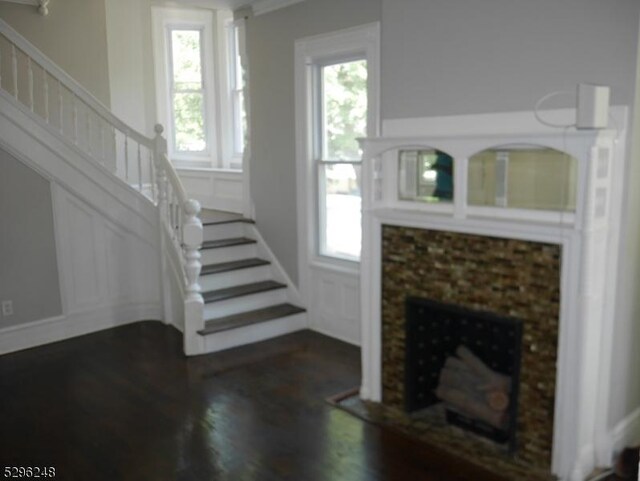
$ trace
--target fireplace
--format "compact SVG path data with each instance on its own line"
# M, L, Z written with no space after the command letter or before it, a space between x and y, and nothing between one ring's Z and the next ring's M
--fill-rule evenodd
M359 396L375 418L483 467L519 480L559 479L582 481L597 463L605 464L611 459L613 443L607 422L609 402L601 387L610 385L609 373L600 366L612 360L619 233L622 205L620 191L610 187L623 181L624 157L614 131L559 131L539 125L531 112L432 119L399 119L387 122L384 137L363 139L362 191L363 241L360 270L363 377ZM411 360L419 338L420 321L413 325L412 310L427 304L449 311L479 314L487 327L486 315L512 325L517 342L497 349L514 353L511 359L498 361L462 339L463 334L443 336L439 327L423 338L440 343L436 362L428 367L429 384L422 392L404 382L420 381ZM496 409L507 403L504 420L482 425L452 398L438 391L448 359L470 357L497 375L508 378L510 390L492 401ZM454 199L439 197L432 188L438 181L438 152L445 152L453 164ZM569 119L576 112L562 111Z
M515 452L522 329L521 320L415 297L407 297L406 305L405 409L416 418L437 415L444 416L447 423L472 432L498 443L507 445L511 452Z

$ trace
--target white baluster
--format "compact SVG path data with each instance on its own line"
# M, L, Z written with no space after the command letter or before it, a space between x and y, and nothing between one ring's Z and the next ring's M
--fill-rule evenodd
M99 138L101 154L100 157L102 161L103 165L106 160L105 144L104 127L104 121L101 119L99 119Z
M63 104L63 102L62 85L60 80L57 81L58 88L58 92L59 126L59 130L61 134L63 134L64 128Z
M114 172L117 176L118 167L118 165L117 140L116 127L111 127L112 137L112 145L113 151L112 151L114 158Z
M139 190L142 194L143 190L142 169L141 147L139 142L138 142L137 147L137 151L138 173L138 182Z
M151 198L153 202L158 202L157 193L156 182L157 182L155 169L152 152L149 148L148 150L149 172L150 176L151 192Z
M31 111L34 112L34 83L32 63L31 58L27 55L27 63L28 85L28 105Z
M93 156L92 151L92 132L91 117L91 113L89 108L87 105L86 116L87 140L87 146L88 152L90 156Z
M2 50L0 47L0 89L2 89L2 75L1 77L2 70L1 65L2 67Z
M18 71L17 54L15 45L11 44L11 59L12 71L13 91L14 97L17 101L18 97Z
M43 86L44 108L44 114L45 120L48 124L50 122L49 101L49 90L48 75L47 71L43 67Z
M128 132L124 132L124 150L125 158L124 156L125 166L125 174L124 179L128 184L129 174L129 162L128 141Z
M78 115L77 102L77 98L75 94L72 94L72 105L73 103L72 119L74 132L74 136L73 140L76 145L78 145Z

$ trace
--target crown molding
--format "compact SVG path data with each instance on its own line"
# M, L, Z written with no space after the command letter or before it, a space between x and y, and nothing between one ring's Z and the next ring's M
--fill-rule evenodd
M19 4L30 5L38 8L38 12L43 16L48 15L49 11L48 6L51 0L0 0L0 2L18 3Z
M254 16L258 16L264 14L302 2L303 0L257 0L251 5Z

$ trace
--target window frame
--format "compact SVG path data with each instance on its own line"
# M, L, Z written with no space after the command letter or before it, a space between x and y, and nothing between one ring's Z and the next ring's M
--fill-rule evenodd
M311 130L313 150L313 169L316 173L316 196L315 200L316 218L316 256L321 259L342 262L360 263L360 256L356 257L345 254L333 254L327 253L327 225L326 200L326 165L362 165L362 159L331 159L325 158L327 142L326 135L326 120L323 69L327 67L358 61L368 61L364 52L363 52L359 54L352 53L328 58L313 63L311 88L312 108ZM367 75L369 75L369 67L367 62ZM367 125L369 120L367 112Z
M312 88L317 81L317 67L324 65L333 64L356 59L365 59L367 63L367 138L379 135L379 73L380 29L379 23L374 23L298 40L295 45L296 111L297 199L298 203L297 212L299 248L298 261L301 283L301 290L306 294L308 290L308 268L314 266L344 273L357 274L360 264L359 260L348 260L324 255L320 255L318 228L321 219L318 207L320 196L319 170L316 166L317 139L312 135L312 127L317 110L314 105L317 101L317 89Z
M158 118L165 128L168 147L168 157L178 168L208 168L217 167L219 155L218 149L216 105L217 89L215 62L214 38L216 26L214 12L209 10L200 10L154 6L152 10L152 23L156 88L156 101ZM173 101L173 63L171 33L175 30L201 30L201 49L200 53L202 78L204 134L207 148L201 152L187 152L177 150L175 143L175 121Z

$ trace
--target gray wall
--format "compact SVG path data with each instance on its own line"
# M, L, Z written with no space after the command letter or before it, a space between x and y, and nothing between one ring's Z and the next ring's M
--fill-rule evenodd
M110 102L106 31L105 0L52 0L49 6L49 15L45 17L39 15L33 6L0 2L0 18L5 21L56 63L107 106Z
M256 207L256 217L258 228L292 279L297 282L296 168L295 157L294 76L294 43L296 39L373 22L380 20L380 0L307 0L293 6L247 20L247 43L249 55L251 130L251 194Z
M56 253L50 182L0 148L0 217L2 224L0 231L0 300L13 300L14 315L9 317L0 317L0 328L56 316L62 313Z
M640 37L636 45L638 45L635 103L631 112L634 122L631 132L631 149L628 158L625 215L622 228L622 242L620 254L620 274L618 282L618 293L616 322L614 334L614 353L611 372L612 386L610 395L611 405L609 416L609 423L612 427L623 420L625 416L640 406L640 376L638 372L640 365L640 211L640 145ZM640 432L637 437L640 443Z
M384 119L524 110L531 110L538 98L547 93L558 90L574 90L578 82L601 83L612 86L613 104L631 104L633 98L637 37L639 2L635 0L534 0L485 0L478 2L463 0L382 0L382 114ZM549 106L572 105L573 97L551 101Z

